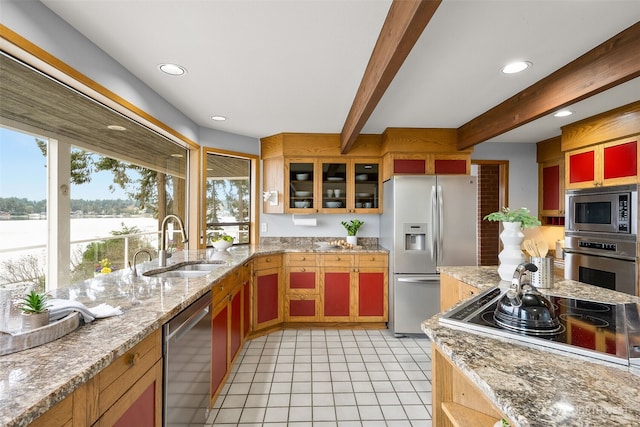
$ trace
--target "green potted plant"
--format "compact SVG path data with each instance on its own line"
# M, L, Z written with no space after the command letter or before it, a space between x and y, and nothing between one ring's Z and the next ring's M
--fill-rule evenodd
M359 229L365 222L355 219L349 222L343 221L341 223L347 231L347 243L355 245L357 244L357 233Z
M41 293L33 291L22 297L18 304L18 308L22 311L22 330L32 330L47 325L49 322L49 314L48 305L49 295L46 293Z
M498 257L500 262L498 270L501 279L507 281L511 280L518 265L525 261L525 256L521 249L521 246L524 239L523 228L531 228L541 225L540 221L535 217L531 215L529 209L523 207L512 211L509 207L504 207L499 211L485 215L484 219L490 221L497 221L503 223L503 230L500 234L500 238L503 245L503 248Z

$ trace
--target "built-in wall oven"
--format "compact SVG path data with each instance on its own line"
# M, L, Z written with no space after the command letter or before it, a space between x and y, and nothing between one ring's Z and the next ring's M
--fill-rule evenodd
M637 217L638 201L636 184L621 186L574 190L567 191L565 201L566 205L565 230L565 278L582 282L634 295L638 295L637 280Z

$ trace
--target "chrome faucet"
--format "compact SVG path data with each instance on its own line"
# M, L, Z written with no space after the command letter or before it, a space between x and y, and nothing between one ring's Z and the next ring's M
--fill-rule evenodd
M149 259L148 261L152 261L152 255L148 250L144 249L140 249L134 253L132 261L133 262L132 271L133 275L137 277L137 271L136 267L137 263L136 260L138 255L142 253L144 253L148 255Z
M161 224L160 231L161 235L160 237L159 260L159 266L163 267L166 266L166 260L167 256L166 251L166 226L169 219L173 219L177 221L180 228L182 239L182 243L186 243L188 240L186 233L184 224L181 218L173 214L168 214L163 220Z

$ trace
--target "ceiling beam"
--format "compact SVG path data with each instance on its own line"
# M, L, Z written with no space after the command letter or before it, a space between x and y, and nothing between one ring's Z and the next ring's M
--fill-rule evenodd
M640 21L570 63L458 128L458 136L457 149L466 149L544 116L554 111L568 106L640 76Z
M440 4L442 0L393 0L359 87L341 132L341 153L346 153L350 150L357 137L411 50Z

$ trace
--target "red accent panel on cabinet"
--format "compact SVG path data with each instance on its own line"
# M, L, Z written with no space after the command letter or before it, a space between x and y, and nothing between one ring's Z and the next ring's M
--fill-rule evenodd
M426 161L419 159L394 159L394 173L405 173L426 174Z
M585 182L594 180L595 167L594 158L594 151L587 151L587 152L571 155L569 156L570 180L569 178L570 183Z
M466 160L460 159L435 159L435 174L466 174L467 164Z
M227 372L227 336L228 314L228 306L226 306L212 319L212 357L211 390L213 391L217 390Z
M637 141L633 141L631 142L625 143L608 147L604 149L604 178L607 179L633 176L637 175Z
M257 293L257 322L260 323L279 318L278 317L278 273L265 275L258 278Z
M114 427L129 427L131 426L152 427L156 425L155 420L155 381L145 390L135 402L131 405L114 425Z
M375 272L377 273L359 273L359 316L382 316L384 313L384 273Z
M341 273L325 273L324 306L324 316L350 316L350 300L350 273L347 272Z
M560 167L557 165L543 168L543 174L542 178L543 184L543 201L542 206L544 210L558 210L560 197L559 193L560 175Z
M289 277L290 281L290 285L289 285L291 289L315 289L316 285L316 280L314 272L291 272Z
M316 316L315 309L315 300L290 300L290 316Z
M238 350L239 350L242 338L241 309L242 305L241 291L235 294L231 302L231 326L230 331L231 335L230 340L230 350L231 358L233 358Z

